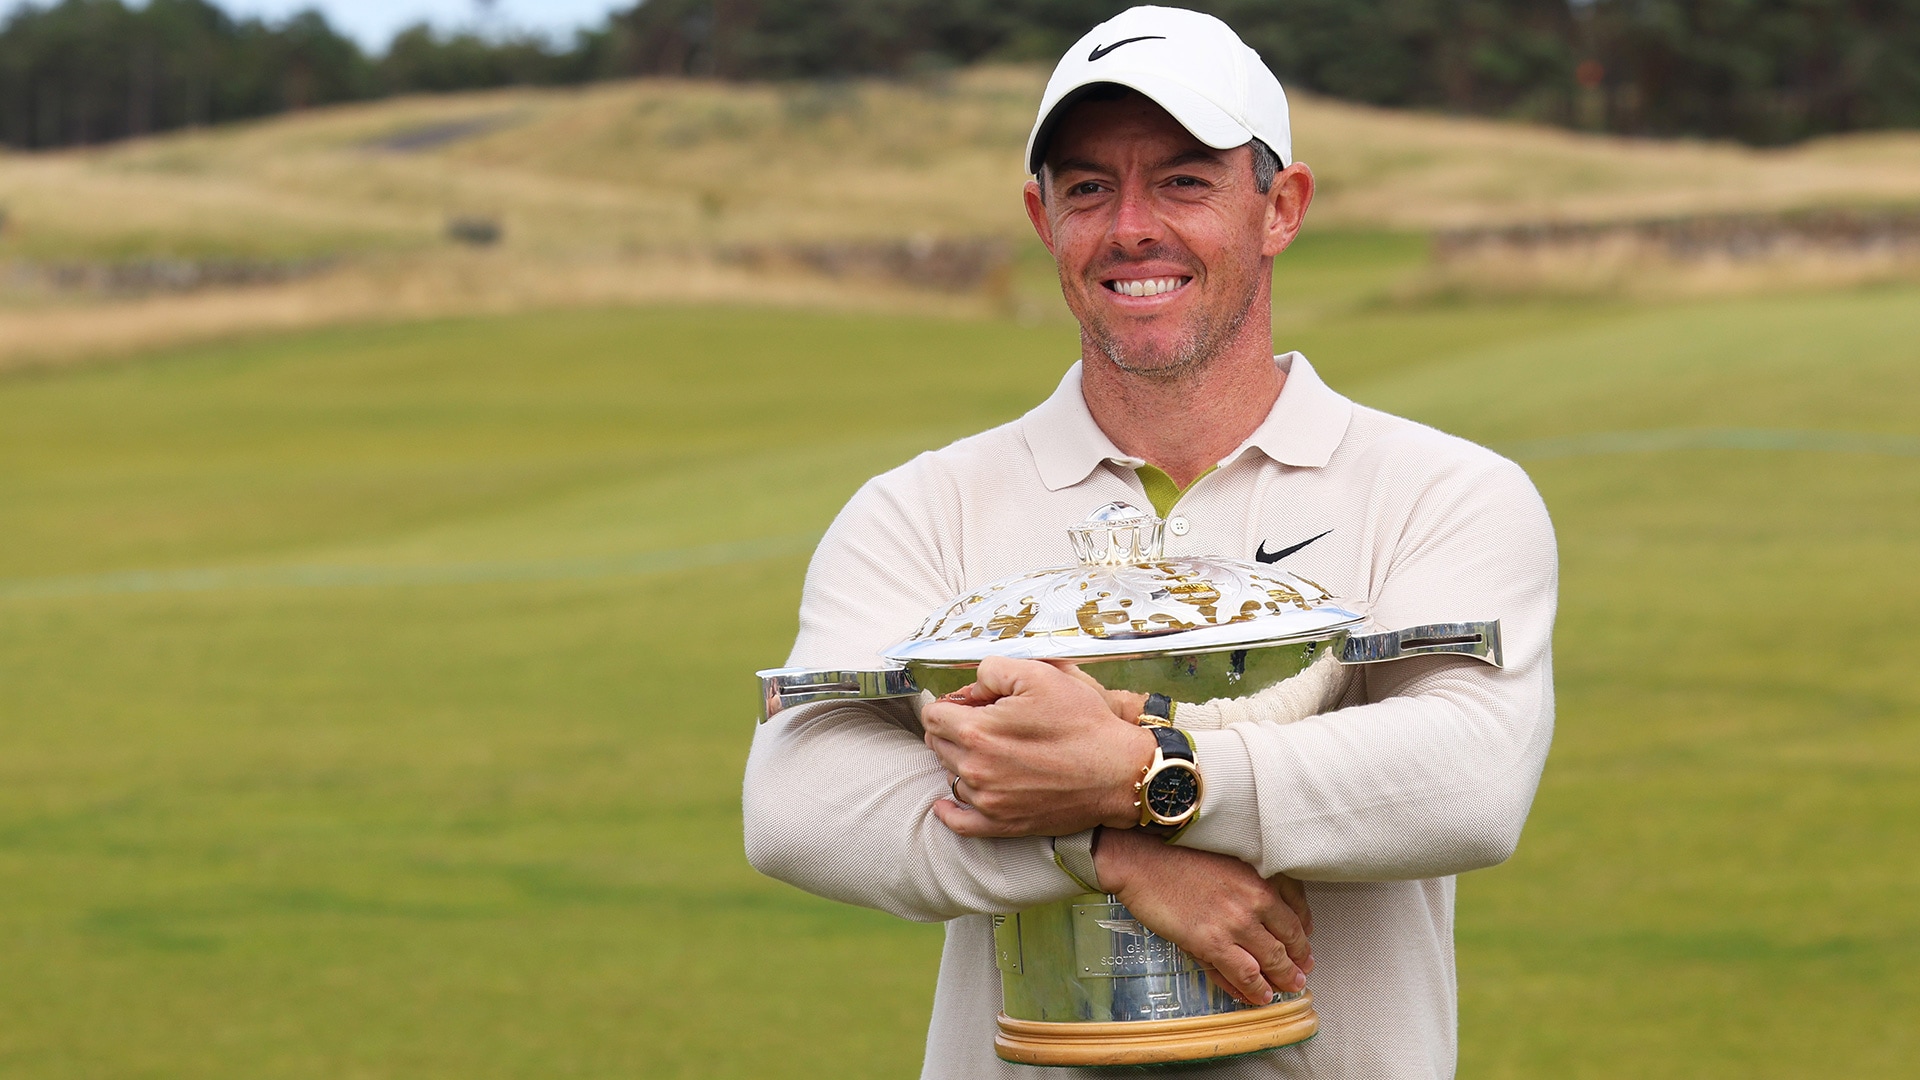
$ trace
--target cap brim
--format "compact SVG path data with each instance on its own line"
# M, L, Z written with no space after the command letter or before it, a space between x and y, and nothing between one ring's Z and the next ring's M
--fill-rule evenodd
M1148 72L1122 70L1103 71L1100 78L1081 83L1062 95L1033 129L1027 149L1028 173L1039 174L1046 149L1059 123L1069 111L1094 89L1103 85L1118 85L1135 90L1155 102L1200 142L1215 149L1227 149L1244 145L1256 136L1251 130L1210 99L1173 80Z

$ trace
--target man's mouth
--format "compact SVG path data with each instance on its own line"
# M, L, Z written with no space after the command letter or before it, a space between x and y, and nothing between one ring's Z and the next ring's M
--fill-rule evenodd
M1172 292L1184 286L1193 279L1189 276L1131 279L1109 279L1101 283L1104 287L1118 294L1133 297L1152 297Z

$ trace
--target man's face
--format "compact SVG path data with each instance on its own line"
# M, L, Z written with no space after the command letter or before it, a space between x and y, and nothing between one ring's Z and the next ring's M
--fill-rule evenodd
M1271 256L1290 242L1297 216L1276 240L1276 191L1266 194L1256 191L1248 147L1219 151L1201 143L1145 96L1130 94L1118 100L1078 104L1059 124L1048 148L1044 200L1037 185L1028 185L1029 216L1056 259L1065 298L1088 338L1123 370L1140 375L1174 377L1199 369L1232 338L1254 304L1267 302Z

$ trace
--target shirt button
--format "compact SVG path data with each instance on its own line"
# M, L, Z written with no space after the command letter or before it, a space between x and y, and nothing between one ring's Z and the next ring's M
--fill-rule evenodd
M1176 516L1168 520L1168 528L1174 536L1184 536L1189 532L1190 526L1188 520L1183 516Z

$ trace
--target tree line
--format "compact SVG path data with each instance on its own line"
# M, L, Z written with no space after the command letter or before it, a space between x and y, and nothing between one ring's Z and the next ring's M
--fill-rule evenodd
M83 144L393 94L518 84L579 82L608 73L597 51L600 38L561 48L533 38L485 39L471 33L439 35L422 23L397 35L383 55L371 57L313 10L277 23L233 17L208 0L150 0L138 8L120 0L62 0L49 6L23 4L0 25L0 143L24 149Z
M25 149L80 144L385 95L523 84L562 85L641 74L745 80L925 75L985 59L1050 60L1094 24L1129 5L1119 0L644 0L565 42L412 27L372 57L312 10L280 22L233 18L209 0L62 0L19 7L0 26L0 143ZM1185 0L1225 18L1288 84L1366 103L1513 117L1629 134L1726 137L1773 145L1830 132L1920 125L1920 0Z

